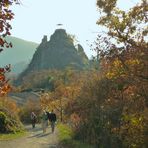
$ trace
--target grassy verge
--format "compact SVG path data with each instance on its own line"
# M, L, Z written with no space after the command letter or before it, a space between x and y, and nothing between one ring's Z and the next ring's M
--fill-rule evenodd
M22 131L20 132L13 133L5 134L1 134L0 132L0 141L9 140L10 140L22 137L28 134L27 133L26 131Z
M79 141L73 139L73 132L67 125L59 124L58 127L59 132L58 137L60 142L60 146L61 145L65 148L92 148L92 147Z

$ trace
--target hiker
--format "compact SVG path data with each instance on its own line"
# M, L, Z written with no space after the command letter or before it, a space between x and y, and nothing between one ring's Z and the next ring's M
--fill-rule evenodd
M48 124L48 118L47 114L45 110L43 110L42 117L41 116L42 120L42 123L43 133L46 133L46 129Z
M36 114L33 112L31 112L31 118L32 128L35 128L35 126L37 118Z
M50 120L50 116L51 112L47 111L46 111L49 122ZM47 126L49 125L48 123Z
M49 113L48 118L51 123L51 126L52 132L53 134L55 129L56 115L52 109L51 113Z

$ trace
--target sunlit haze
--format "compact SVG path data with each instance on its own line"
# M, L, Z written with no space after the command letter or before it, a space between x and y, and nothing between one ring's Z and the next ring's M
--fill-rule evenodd
M40 43L43 36L43 35L47 35L49 40L51 34L53 34L54 30L58 28L57 24L61 23L62 24L63 24L62 28L66 29L67 33L69 33L75 35L80 44L82 45L85 50L86 54L90 57L92 53L89 46L95 39L97 35L97 32L101 31L101 29L96 23L96 22L99 17L99 13L97 10L96 4L96 0L44 0L40 1L34 0L22 0L21 5L13 6L13 11L15 15L15 17L13 21L12 22L12 28L11 32L13 36L21 38L27 40L35 42ZM119 4L123 9L127 9L134 5L139 0L120 0Z

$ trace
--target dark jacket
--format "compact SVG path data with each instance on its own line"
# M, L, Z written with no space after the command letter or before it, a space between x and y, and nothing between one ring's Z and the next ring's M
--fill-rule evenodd
M49 112L47 113L49 121L54 122L56 122L57 118L56 120L56 114L52 112L50 114Z

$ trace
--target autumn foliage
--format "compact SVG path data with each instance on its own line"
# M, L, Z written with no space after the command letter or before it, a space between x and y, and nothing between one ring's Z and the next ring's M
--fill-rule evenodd
M0 133L7 133L14 132L12 133L18 132L23 130L23 127L19 119L18 114L19 113L19 109L15 101L10 99L11 98L5 97L0 97L0 124L1 130L0 128Z
M9 90L10 92L10 85L8 83L8 79L6 79L5 74L10 71L10 66L6 66L5 68L0 68L0 97L3 96L5 96L6 95Z
M113 148L124 147L147 147L148 145L147 141L148 119L147 115L148 109L148 93L148 69L147 71L148 64L147 57L148 55L147 33L147 2L144 0L140 3L132 8L127 12L120 10L116 5L117 1L115 0L109 1L97 0L97 5L102 15L98 21L98 24L108 28L108 32L103 36L99 35L95 44L95 50L100 63L98 64L100 71L94 70L83 84L80 93L72 104L73 108L68 110L74 114L73 119L76 124L74 128L75 129L76 137L97 147L109 147Z
M12 43L8 43L5 39L5 37L11 34L10 32L10 28L11 30L12 28L10 24L10 21L14 18L14 14L10 8L10 7L13 3L18 4L19 4L18 1L19 0L1 0L0 3L0 46L3 47L12 47ZM1 51L4 49L2 48L0 50Z
M54 109L59 117L59 120L62 122L67 122L67 118L69 118L69 115L67 111L66 112L66 107L69 106L69 108L72 108L72 105L77 95L79 94L82 83L85 77L84 76L84 75L82 76L81 72L71 70L67 69L69 70L61 71L60 71L56 73L57 75L51 75L49 76L53 78L54 86L54 90L45 93L41 95L41 100L40 98L42 108L50 111L53 109ZM50 74L52 74L51 72ZM58 75L58 77L56 76Z
M6 97L6 95L11 89L9 84L8 83L9 80L6 77L6 72L7 74L10 70L10 64L1 69L0 67L0 132L6 133L11 132L15 132L20 131L22 130L22 126L19 120L18 115L19 110L15 102L10 99ZM6 36L10 35L10 31L11 27L10 22L13 18L14 16L13 12L9 9L10 7L13 3L17 4L18 2L18 0L1 0L0 3L0 52L5 48L3 47L9 48L7 47L12 47L12 43L8 43L5 38Z
M147 23L147 15L148 7L147 1L143 0L128 11L126 12L120 9L116 6L117 2L116 0L107 1L101 0L97 0L97 5L102 15L97 23L108 28L107 34L99 35L95 43L95 50L97 54L98 68L92 69L89 71L76 74L71 77L73 81L67 81L68 83L63 82L58 84L54 91L50 93L50 97L43 99L45 104L56 103L50 106L60 109L62 108L62 115L67 117L67 121L71 126L75 132L75 138L91 144L95 147L101 148L110 147L112 148L127 147L133 148L148 147L148 112L148 70L147 71L148 64L147 55L148 57L148 45L146 36L148 32ZM67 91L69 95L67 96Z
M28 99L28 100L24 105L20 107L19 113L19 117L22 122L25 123L31 123L31 117L30 119L31 113L32 112L34 112L37 116L37 122L40 122L41 118L40 120L40 115L42 111L41 105L38 100Z
M12 28L10 24L10 21L13 19L14 15L12 11L10 10L10 6L15 3L15 4L19 4L18 0L1 0L0 3L0 45L1 49L0 47L0 53L4 48L5 47L12 47L12 43L8 43L5 38L7 36L11 34L10 32L10 28L11 30ZM0 96L4 96L10 89L10 87L7 82L8 82L8 81L5 76L6 73L10 71L10 65L5 66L4 68L0 68Z
M40 102L28 101L21 111L20 114L23 120L29 119L29 113L33 110L39 113L43 109L50 110L54 109L60 121L67 123L72 127L76 139L77 139L90 144L95 147L100 148L117 148L121 147L126 148L144 148L148 147L148 68L148 45L147 41L148 27L147 29L148 24L147 19L148 5L146 0L143 0L128 11L123 11L117 7L117 0L97 0L97 6L101 13L101 16L97 22L98 25L101 25L107 28L107 33L102 35L99 34L95 44L94 50L96 51L97 55L95 63L95 67L87 71L77 71L73 69L67 69L63 71L49 71L51 72L44 71L29 75L24 80L24 88L41 88L42 86L46 86L44 91L40 95ZM5 78L5 73L9 71L9 67L0 69L0 96L5 95L9 88L7 81ZM1 14L5 22L13 18L11 11L5 11L3 8ZM9 34L9 25L5 25L7 29L1 29L4 36ZM7 4L11 5L14 1L1 1L1 8L7 6L2 2L10 2ZM10 103L12 112L16 110L14 103ZM0 42L2 46L6 43L0 35ZM2 118L5 118L2 113ZM28 78L30 82L27 81Z

